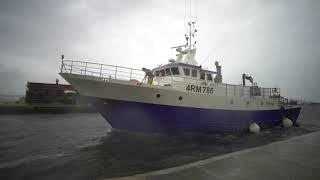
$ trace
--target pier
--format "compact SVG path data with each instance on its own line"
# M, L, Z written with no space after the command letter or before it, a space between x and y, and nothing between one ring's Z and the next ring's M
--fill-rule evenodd
M237 179L259 179L261 180L280 179L284 180L289 179L320 179L320 132L315 132L287 140L275 142L270 144L254 148L247 149L240 151L214 157L204 160L172 168L127 177L115 178L111 178L114 180L147 180L170 179L217 179L222 180Z

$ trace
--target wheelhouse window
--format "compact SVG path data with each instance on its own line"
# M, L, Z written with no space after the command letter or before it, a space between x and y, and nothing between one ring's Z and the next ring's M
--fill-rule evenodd
M190 69L186 68L183 68L184 72L185 77L186 76L190 76Z
M192 72L192 77L197 77L197 70L193 69Z
M162 69L160 71L161 76L165 76L165 71L166 70Z
M172 76L173 75L179 75L180 74L179 71L178 67L171 67Z
M205 73L201 73L200 75L200 79L203 80L205 80Z
M166 68L165 71L166 75L171 75L171 73L170 68Z
M207 74L207 80L212 81L212 75L211 74Z
M155 71L155 76L159 76L160 72L159 74L159 71Z

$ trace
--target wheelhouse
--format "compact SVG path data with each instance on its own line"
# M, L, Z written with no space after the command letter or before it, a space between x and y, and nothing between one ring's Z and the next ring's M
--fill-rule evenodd
M216 72L203 69L202 68L201 66L198 66L181 63L170 63L163 66L160 66L152 70L152 72L154 75L156 79L174 78L175 77L187 79L199 80L206 81L214 81L214 77L216 73Z

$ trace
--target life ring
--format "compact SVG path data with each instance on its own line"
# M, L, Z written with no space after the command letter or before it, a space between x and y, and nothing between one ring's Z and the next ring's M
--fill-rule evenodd
M130 82L139 83L140 83L138 80L134 79L130 79Z

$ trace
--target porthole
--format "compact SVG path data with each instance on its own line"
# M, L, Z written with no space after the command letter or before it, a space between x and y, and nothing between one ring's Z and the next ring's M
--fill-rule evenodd
M159 98L160 98L160 94L157 94L156 97Z
M182 96L179 96L179 100L181 101L183 99Z

